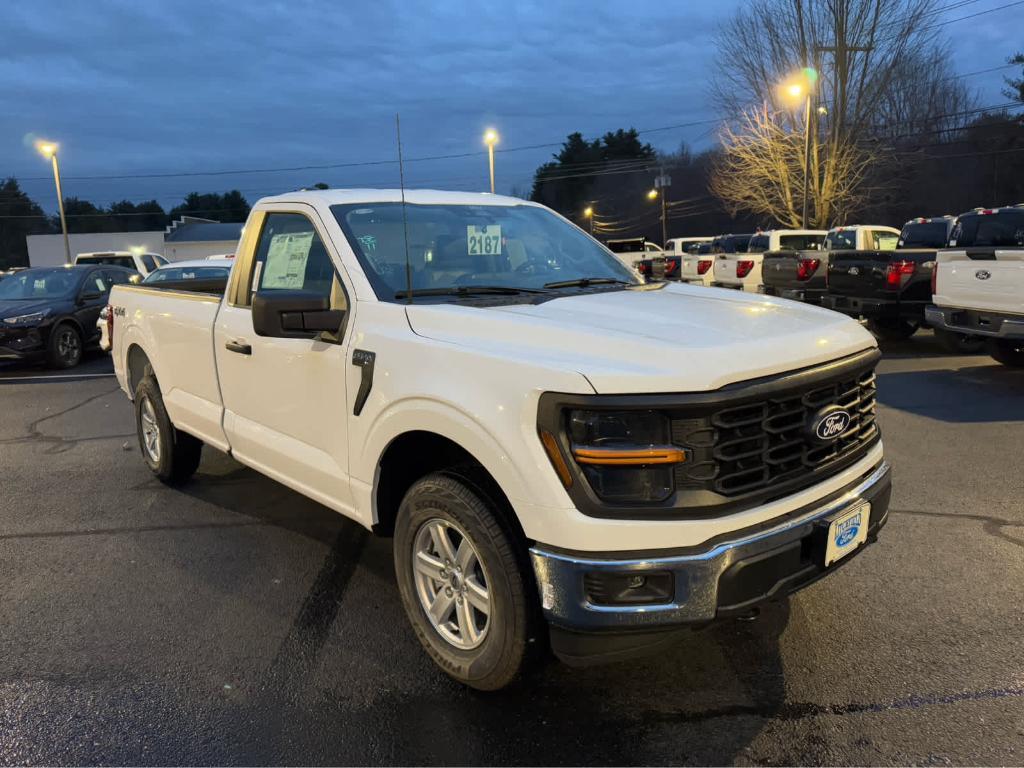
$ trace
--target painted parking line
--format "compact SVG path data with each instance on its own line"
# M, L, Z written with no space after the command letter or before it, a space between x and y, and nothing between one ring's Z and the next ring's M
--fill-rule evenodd
M88 374L84 373L81 374L47 375L18 377L0 378L0 384L5 383L17 383L33 381L49 381L63 379L76 379L95 378L112 377L116 375L112 373L102 373Z

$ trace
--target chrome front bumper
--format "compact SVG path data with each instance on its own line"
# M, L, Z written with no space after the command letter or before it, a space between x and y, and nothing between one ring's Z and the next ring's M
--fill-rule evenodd
M783 596L808 585L856 555L851 555L826 569L812 557L816 538L821 536L826 521L864 501L871 502L868 545L886 521L891 490L891 467L884 462L834 497L809 509L805 508L760 527L738 532L726 540L711 543L695 550L632 556L574 554L537 544L530 551L545 616L554 627L579 632L654 630L706 623L718 618L747 611L759 602ZM588 596L586 580L611 575L638 576L669 573L674 587L671 599L662 603L635 605L594 603ZM736 603L736 595L747 597ZM722 598L726 590L732 597Z

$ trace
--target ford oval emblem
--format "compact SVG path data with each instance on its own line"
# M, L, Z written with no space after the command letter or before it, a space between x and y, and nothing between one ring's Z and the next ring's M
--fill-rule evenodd
M975 272L975 277L980 280L986 280L991 277L991 273L987 270L982 269Z
M840 548L844 547L854 540L858 534L861 522L861 516L859 514L840 524L835 532L834 542L836 546Z
M828 406L815 414L809 422L809 431L815 440L822 443L828 443L834 441L846 432L851 422L851 415L845 410L837 406Z

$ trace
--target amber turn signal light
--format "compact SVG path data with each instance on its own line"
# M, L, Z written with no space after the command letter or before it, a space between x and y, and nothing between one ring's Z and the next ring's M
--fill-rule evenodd
M630 449L576 448L573 452L573 456L579 464L614 466L658 465L683 463L687 460L685 450L671 446L666 447L654 447L642 449Z
M541 440L547 454L561 481L566 488L572 487L573 482L573 477L564 459L554 436L549 432L540 429L540 434Z

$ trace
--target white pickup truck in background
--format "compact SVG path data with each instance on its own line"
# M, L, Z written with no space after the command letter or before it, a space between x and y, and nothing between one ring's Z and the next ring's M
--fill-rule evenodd
M949 248L938 252L932 278L933 304L925 309L926 320L938 331L984 337L989 352L994 359L1007 366L1024 367L1024 204L991 209L977 209L959 216L950 235Z
M118 382L133 402L142 458L166 484L183 484L197 471L205 444L392 539L397 583L408 618L425 651L453 678L480 689L496 689L510 682L535 652L548 646L568 663L592 663L659 647L680 632L718 619L750 615L762 601L784 598L866 549L886 520L891 483L875 418L877 343L855 320L816 307L671 283L644 284L586 233L542 206L514 198L447 191L356 190L323 190L264 198L253 207L227 281L175 281L113 288L112 356Z
M722 287L737 289L752 293L758 293L762 282L763 253L771 251L786 250L815 250L820 249L827 232L823 230L773 230L756 233L751 236L746 253L725 254L714 261L712 285Z
M824 242L824 250L829 251L869 250L878 251L894 250L898 247L901 231L892 227L881 225L847 225L833 228L827 232Z
M168 264L168 260L160 254L151 253L135 249L130 251L87 252L77 254L74 261L76 265L100 264L118 266L134 270L144 276Z

